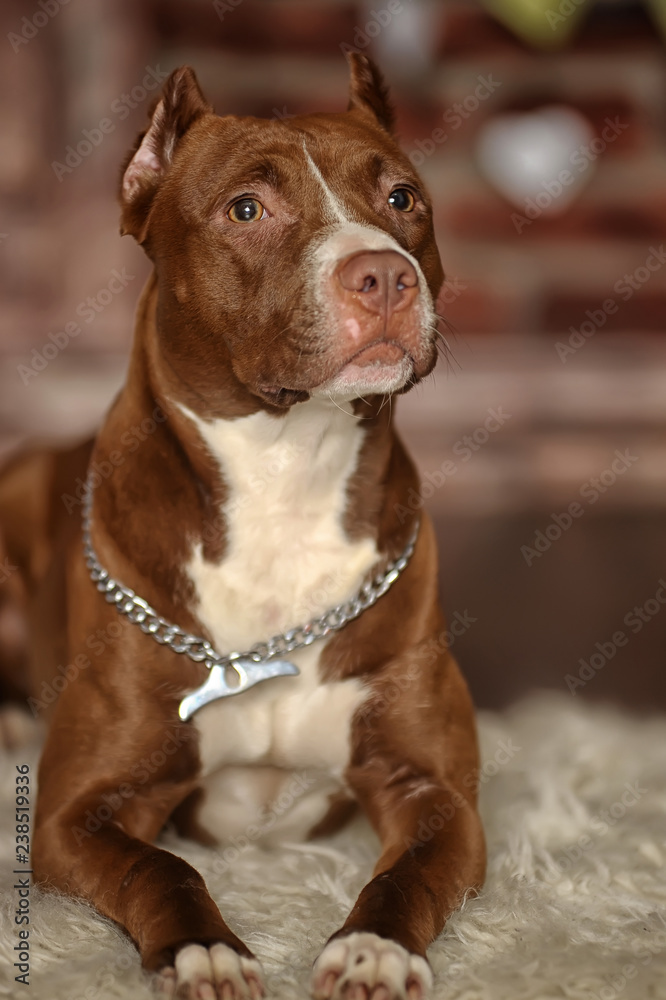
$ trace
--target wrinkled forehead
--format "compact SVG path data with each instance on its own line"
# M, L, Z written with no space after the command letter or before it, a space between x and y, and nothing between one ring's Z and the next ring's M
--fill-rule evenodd
M418 185L419 179L409 161L389 135L377 128L352 120L345 114L304 116L285 121L230 117L210 119L193 130L191 145L196 157L196 169L204 186L232 195L250 190L252 186L264 185L292 200L322 203L327 215L346 214L353 210L355 202L382 183L391 184L406 182ZM188 155L188 170L191 179L192 160ZM200 134L205 131L203 144Z

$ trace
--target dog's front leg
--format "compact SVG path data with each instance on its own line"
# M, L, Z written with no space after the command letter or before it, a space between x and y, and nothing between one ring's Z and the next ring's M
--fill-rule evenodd
M441 931L449 914L459 906L468 891L480 888L485 872L485 842L476 806L478 755L471 704L456 663L444 655L434 669L427 667L428 680L417 680L398 702L384 711L361 712L356 724L353 761L346 777L382 840L382 852L371 882L364 888L344 925L330 940L314 966L312 991L317 1000L368 1000L418 1000L428 993L433 979L425 956L427 947Z
M158 983L163 996L194 1000L255 1000L263 994L260 966L250 951L225 923L200 874L185 861L151 843L175 805L189 790L174 756L168 775L161 766L160 778L149 785L138 771L140 787L133 787L119 766L114 770L109 746L103 747L104 758L89 734L72 732L67 746L87 746L86 764L108 762L93 786L82 766L61 743L61 756L54 756L55 741L48 741L40 770L40 790L32 857L35 880L46 888L54 888L90 902L102 914L123 926L136 944L146 969L161 974Z

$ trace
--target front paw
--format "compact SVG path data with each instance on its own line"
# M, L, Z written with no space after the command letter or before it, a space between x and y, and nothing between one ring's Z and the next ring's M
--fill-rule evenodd
M194 944L184 946L177 952L174 966L162 969L158 976L156 984L160 997L181 1000L259 1000L265 993L259 961L239 955L225 944L217 943L208 948Z
M412 954L395 942L380 937L372 933L353 933L346 937L335 939L326 946L314 965L310 991L316 1000L422 1000L429 992L432 986L432 973L426 960L420 956Z

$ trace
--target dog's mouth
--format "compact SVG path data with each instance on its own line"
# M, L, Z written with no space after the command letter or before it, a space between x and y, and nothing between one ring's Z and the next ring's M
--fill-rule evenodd
M395 391L404 386L414 371L415 362L406 348L396 341L379 338L350 355L330 369L324 378L308 389L264 383L257 386L258 393L267 401L282 407L291 405L296 402L304 401L312 395L319 396L339 395L350 398L360 395Z
M285 386L260 384L256 388L256 393L267 402L275 406L286 408L298 402L305 402L310 398L311 392L307 390L290 388Z
M329 368L324 377L306 389L299 386L287 386L274 384L260 383L255 390L265 401L280 407L287 407L306 400L311 396L327 398L335 397L349 400L367 395L379 394L383 395L404 390L420 377L419 366L405 345L395 340L378 338Z
M404 388L413 376L416 366L415 360L404 345L397 341L381 338L363 347L347 358L324 380L311 393L316 396L335 397L348 400L358 397L377 394L382 395L398 391Z
M359 368L383 366L392 366L402 361L408 354L407 350L398 342L381 339L360 349L339 368L338 374L351 364Z

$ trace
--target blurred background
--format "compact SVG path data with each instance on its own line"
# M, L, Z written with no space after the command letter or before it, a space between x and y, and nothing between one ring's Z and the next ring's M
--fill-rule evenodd
M453 631L453 646L480 706L500 706L533 687L549 687L579 698L613 700L637 708L666 707L666 486L666 183L665 0L377 0L373 3L284 0L4 0L2 11L0 171L0 459L28 439L77 439L96 427L124 375L136 301L149 266L131 239L119 239L115 194L120 164L167 72L184 62L192 65L217 112L277 116L345 108L347 87L346 48L373 54L385 72L398 105L400 140L432 191L439 245L448 280L441 304L450 351L428 383L398 402L399 422L422 471L421 490L410 499L433 514L440 542L442 599Z

